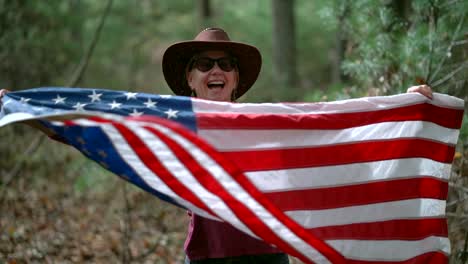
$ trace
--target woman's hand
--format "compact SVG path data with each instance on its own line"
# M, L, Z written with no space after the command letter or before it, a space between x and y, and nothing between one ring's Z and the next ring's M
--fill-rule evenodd
M421 94L425 96L430 99L433 99L433 93L431 87L427 85L417 85L419 86L414 86L410 87L407 89L407 93L416 92Z
M4 95L5 94L8 92L11 92L9 90L5 89L1 89L0 92L0 100Z

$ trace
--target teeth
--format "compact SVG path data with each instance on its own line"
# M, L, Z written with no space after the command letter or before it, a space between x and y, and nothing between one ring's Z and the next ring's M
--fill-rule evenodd
M211 81L213 82L209 82L208 84L213 85L222 85L225 83L221 81Z

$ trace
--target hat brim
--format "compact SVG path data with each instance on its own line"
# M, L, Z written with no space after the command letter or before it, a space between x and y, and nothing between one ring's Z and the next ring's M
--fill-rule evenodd
M260 52L253 46L242 43L227 41L186 41L173 44L168 48L164 54L162 63L164 76L171 90L177 95L190 96L191 90L187 82L185 74L187 64L194 55L209 50L222 50L237 58L239 74L239 81L236 93L236 99L245 94L255 82L260 72L262 62Z

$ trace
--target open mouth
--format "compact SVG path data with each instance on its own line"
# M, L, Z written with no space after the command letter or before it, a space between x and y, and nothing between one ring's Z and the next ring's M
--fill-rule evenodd
M223 81L209 81L207 85L209 89L222 88L225 86L225 82Z

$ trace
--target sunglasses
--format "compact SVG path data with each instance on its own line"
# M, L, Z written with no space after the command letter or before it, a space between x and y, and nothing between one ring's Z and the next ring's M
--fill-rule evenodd
M216 59L214 59L207 57L200 57L202 58L198 58L194 59L190 68L191 69L195 68L202 72L206 72L212 69L213 67L216 62L220 69L226 72L229 72L233 70L237 65L237 61L235 58L229 57L224 57Z

